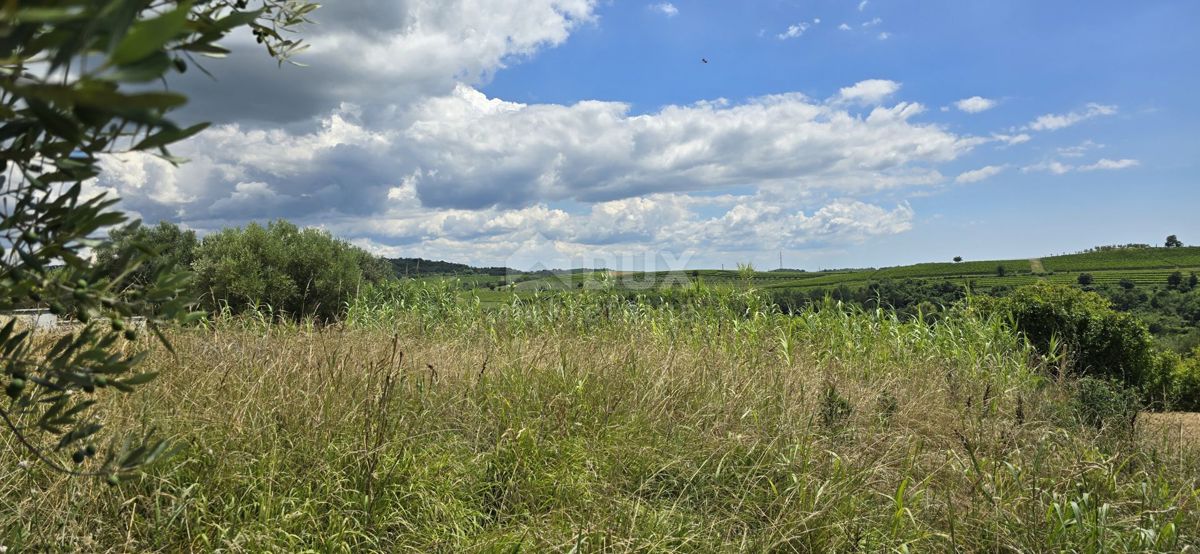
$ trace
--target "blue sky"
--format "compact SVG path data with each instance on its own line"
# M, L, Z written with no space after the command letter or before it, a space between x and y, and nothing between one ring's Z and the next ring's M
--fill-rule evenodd
M181 83L198 99L191 114L216 119L219 124L192 144L193 163L177 172L148 160L122 160L101 185L115 190L143 217L174 219L201 231L279 216L326 229L380 253L524 267L603 264L620 267L666 256L668 266L715 267L746 261L773 268L782 249L787 266L808 268L879 266L962 257L970 259L1038 256L1112 243L1159 242L1169 233L1200 243L1200 144L1195 90L1200 89L1200 2L899 1L685 1L498 0L481 4L467 0L365 0L318 11L305 68L272 72L251 45L235 44L233 60L211 64L220 81Z

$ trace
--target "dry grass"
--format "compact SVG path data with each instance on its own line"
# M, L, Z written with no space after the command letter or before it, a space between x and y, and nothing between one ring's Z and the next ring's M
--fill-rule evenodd
M173 335L177 358L159 349L147 364L163 376L143 391L108 407L129 416L117 426L154 425L186 447L174 459L117 488L20 468L13 444L0 445L0 544L32 550L93 551L482 552L503 551L773 552L896 551L1176 551L1195 546L1200 525L1193 510L1198 462L1191 450L1137 443L1078 427L1064 407L1067 391L1036 376L1030 352L990 322L955 319L933 328L870 314L825 312L791 319L769 313L740 318L639 307L640 315L570 307L486 315L437 311L438 323L403 315L378 329L269 326L242 320Z
M1186 449L1191 446L1200 445L1200 413L1186 412L1169 412L1167 413L1144 413L1139 415L1139 432L1145 441L1160 440L1171 450Z

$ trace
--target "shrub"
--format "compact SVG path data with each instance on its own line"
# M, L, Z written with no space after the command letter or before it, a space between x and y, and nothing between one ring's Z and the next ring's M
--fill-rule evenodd
M1077 381L1073 404L1074 411L1081 423L1102 430L1125 432L1132 431L1138 413L1142 406L1137 392L1117 381L1085 377Z
M828 383L821 398L820 417L822 425L829 430L840 430L852 414L853 410L849 401L838 392L834 384Z
M1068 286L1041 282L1017 288L1010 296L1002 298L983 297L975 300L975 305L984 312L1001 313L1011 317L1012 323L1043 355L1056 356L1055 345L1064 345L1075 369L1084 375L1118 380L1128 386L1140 388L1154 369L1153 338L1145 326L1134 315L1114 311L1107 300L1096 293L1084 291Z
M390 270L369 254L318 229L301 229L285 220L277 220L264 227L253 223L243 228L229 228L204 238L196 253L195 268L204 305L213 310L227 307L236 313L257 305L266 304L273 312L332 319L340 315L343 306L363 284L392 278Z
M1157 358L1157 367L1152 380L1147 386L1147 395L1152 407L1162 409L1188 411L1200 411L1200 347L1197 347L1187 359L1169 351L1161 353Z
M1080 273L1077 279L1078 284L1082 286L1089 286L1093 284L1094 278L1092 274L1088 273Z

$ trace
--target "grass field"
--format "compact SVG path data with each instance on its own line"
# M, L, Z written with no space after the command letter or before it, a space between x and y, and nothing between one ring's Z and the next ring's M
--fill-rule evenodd
M880 313L828 309L782 317L756 295L736 290L700 290L675 309L632 303L592 292L487 308L450 287L410 286L352 305L345 324L322 329L245 317L214 322L210 329L172 332L177 357L158 348L146 364L163 375L141 393L115 399L128 427L154 426L184 447L175 458L113 489L92 480L62 478L36 464L25 470L16 444L0 445L0 543L15 551L446 552L908 552L1179 551L1200 546L1200 521L1196 509L1200 460L1192 443L1169 439L1178 430L1168 422L1133 436L1074 423L1070 383L1046 379L1038 357L999 323L959 313L930 326Z

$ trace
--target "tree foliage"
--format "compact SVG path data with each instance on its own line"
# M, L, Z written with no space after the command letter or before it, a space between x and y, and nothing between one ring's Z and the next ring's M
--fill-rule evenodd
M975 306L985 312L1000 313L1011 318L1014 327L1040 351L1049 356L1067 355L1075 370L1085 375L1120 381L1131 387L1141 387L1148 379L1155 363L1153 339L1145 325L1133 315L1115 311L1103 296L1068 286L1041 282L1016 289L1011 295L1003 298L983 297L975 299Z
M1169 235L1165 242L1165 246L1169 248L1175 248L1182 247L1185 245L1178 238L1176 235Z
M164 221L153 227L144 226L139 220L127 225L110 229L108 240L97 247L94 263L98 273L112 279L117 279L133 260L141 256L146 257L141 265L123 277L116 285L122 288L133 286L144 286L152 282L154 276L164 272L186 270L192 266L198 241L194 231L182 229L177 225Z
M327 320L334 319L340 314L345 302L363 285L393 278L391 267L385 262L356 247L330 236L327 232L311 228L301 229L288 221L278 220L263 226L253 223L243 228L229 228L205 237L197 250L194 266L203 303L211 309L228 309L234 312L241 312L253 306L263 306L280 315L311 316Z
M148 152L179 163L166 148L205 129L205 123L181 127L166 117L187 101L184 95L153 84L195 65L194 55L219 56L227 52L217 43L233 29L249 26L270 53L282 61L304 45L285 36L315 5L287 0L263 0L250 10L245 0L188 1L184 0L25 0L0 4L0 223L0 311L30 302L46 304L53 313L76 318L81 326L50 345L41 345L11 319L0 330L0 364L8 403L0 405L0 418L22 447L49 466L62 471L104 475L113 483L119 475L161 456L167 444L144 437L132 440L112 439L103 451L94 444L104 424L93 410L96 392L109 388L128 392L154 376L134 372L143 354L129 321L132 316L147 316L149 329L156 332L160 324L195 317L179 294L186 287L188 275L154 268L151 253L141 252L98 269L81 256L87 248L106 249L97 232L126 221L109 197L84 194L83 183L99 175L101 157L112 152ZM69 469L68 458L81 468Z

